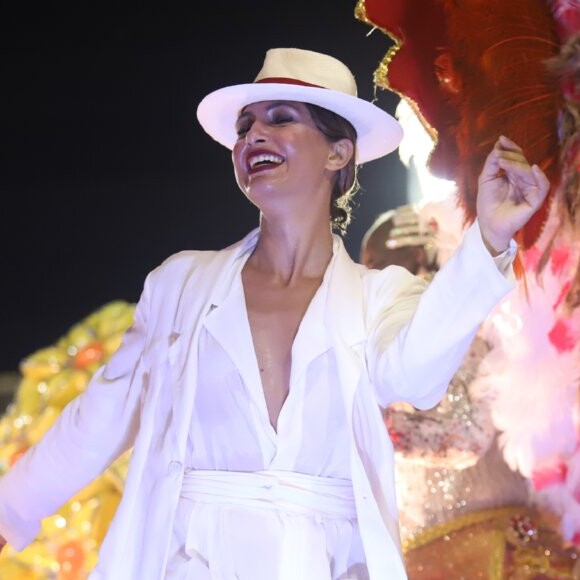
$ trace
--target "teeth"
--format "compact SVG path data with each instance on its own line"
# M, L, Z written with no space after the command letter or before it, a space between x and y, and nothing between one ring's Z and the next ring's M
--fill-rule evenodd
M272 163L279 164L283 162L283 158L277 155L273 154L261 154L254 156L249 159L249 164L251 168L254 168L257 164L261 163L265 163L267 162Z

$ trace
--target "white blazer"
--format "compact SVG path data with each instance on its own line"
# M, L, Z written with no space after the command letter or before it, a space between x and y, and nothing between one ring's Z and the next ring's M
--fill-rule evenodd
M54 426L34 448L30 449L0 481L0 533L18 550L26 546L38 534L41 519L51 514L102 471L125 450L134 447L123 497L101 548L98 565L91 575L91 580L159 580L164 577L172 526L183 477L186 446L196 389L198 336L205 316L225 296L236 270L235 261L254 248L260 233L256 229L238 243L218 252L187 251L174 255L148 275L135 315L135 322L110 362L96 373L86 391L67 406ZM352 262L340 240L331 273L324 324L330 329L339 366L340 386L351 433L351 469L358 519L371 580L406 580L399 539L394 481L393 450L378 408L394 401L406 400L419 408L430 408L440 400L483 318L514 285L500 271L483 245L477 223L467 231L462 245L425 290L425 283L399 267L374 272Z

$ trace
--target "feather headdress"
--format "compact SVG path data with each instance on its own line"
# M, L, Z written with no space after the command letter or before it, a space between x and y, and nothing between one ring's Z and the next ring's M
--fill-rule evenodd
M395 92L410 104L422 121L435 143L428 166L435 175L456 181L459 201L467 224L475 218L477 179L486 157L497 138L503 133L522 146L531 163L536 163L546 172L551 184L551 190L543 206L517 235L521 250L532 248L543 230L552 200L556 195L564 199L563 216L568 223L577 222L579 205L577 149L578 129L578 46L567 39L578 32L580 5L578 0L430 0L424 0L420 14L410 0L359 0L355 13L357 18L385 32L394 43L375 71L375 85ZM570 84L576 88L571 92L562 89ZM580 301L580 272L577 280ZM563 48L566 43L570 44L568 51Z

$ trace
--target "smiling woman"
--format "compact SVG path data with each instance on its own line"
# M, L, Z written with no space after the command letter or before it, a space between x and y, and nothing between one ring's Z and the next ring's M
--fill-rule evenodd
M313 217L312 206L319 200L323 214L326 208L330 208L329 214L335 227L344 233L350 219L349 201L356 190L356 168L354 150L356 131L348 121L325 109L304 103L275 101L252 104L244 108L237 122L238 139L233 149L234 168L239 186L251 200L257 185L263 182L261 178L266 171L269 181L273 178L271 170L276 170L277 186L281 183L280 178L293 174L284 172L285 167L294 168L294 175L298 176L301 183L288 183L289 195L301 194L303 207ZM308 190L303 184L321 184L326 192L330 183L331 198L327 201L324 196ZM320 162L328 166L323 185L317 174ZM262 218L267 215L256 198L256 205L260 207ZM280 200L290 196L276 197Z
M325 54L291 48L270 49L254 83L225 87L207 95L196 110L204 131L231 150L239 189L260 209L260 225L238 243L218 252L187 251L172 255L147 277L133 323L113 357L94 375L85 392L72 401L42 440L20 457L0 482L0 533L18 550L30 542L39 531L39 523L131 447L131 464L122 499L100 551L100 559L91 579L179 578L261 580L406 579L397 524L392 445L385 432L379 408L400 400L425 409L439 401L481 321L512 286L510 264L516 249L511 236L532 215L548 191L542 172L530 166L517 145L502 137L491 150L482 174L479 209L482 217L467 232L463 243L429 286L400 267L372 271L353 263L331 225L343 230L348 222L347 202L356 183L356 165L382 157L397 148L402 131L395 119L373 104L357 97L355 78L343 63Z

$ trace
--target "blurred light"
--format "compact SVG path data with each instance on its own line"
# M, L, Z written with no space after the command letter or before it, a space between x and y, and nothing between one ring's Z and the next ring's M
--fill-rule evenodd
M405 100L401 100L396 109L396 116L404 129L404 136L399 148L399 155L402 162L409 170L408 189L408 197L410 202L420 204L447 199L455 193L455 182L435 177L430 172L427 167L428 162L434 143L416 114Z

